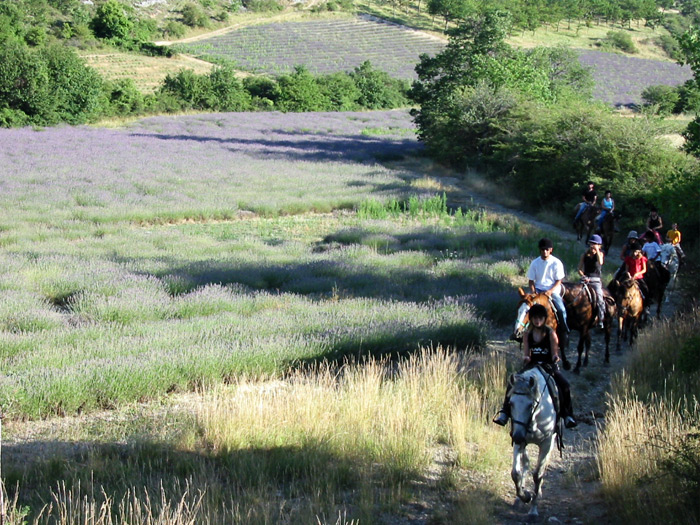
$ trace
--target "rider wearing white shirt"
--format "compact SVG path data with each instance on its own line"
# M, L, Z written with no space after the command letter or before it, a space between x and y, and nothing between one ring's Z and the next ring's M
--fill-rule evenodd
M560 260L552 255L553 248L553 244L550 239L544 238L539 241L538 245L540 252L540 257L532 261L527 273L530 288L532 292L538 292L547 294L551 298L559 317L567 332L569 331L567 321L566 310L561 293L561 283L565 276L565 272L563 264Z

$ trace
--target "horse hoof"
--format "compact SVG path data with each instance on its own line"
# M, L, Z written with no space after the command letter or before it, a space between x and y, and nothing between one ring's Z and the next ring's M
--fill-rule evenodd
M534 523L538 521L539 516L537 512L535 510L534 514L533 512L528 513L528 515L526 519L526 522L530 523Z
M578 367L576 367L573 371L574 374L579 375L580 375L580 368Z
M567 371L571 369L571 365L570 362L564 360L563 365L564 370L568 370Z

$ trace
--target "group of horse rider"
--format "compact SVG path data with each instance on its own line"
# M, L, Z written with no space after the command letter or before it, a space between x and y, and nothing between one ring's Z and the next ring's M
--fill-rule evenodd
M529 311L530 324L523 338L523 370L539 365L555 380L560 398L560 415L568 429L577 426L573 414L570 385L559 369L560 358L559 341L556 331L546 324L547 308L540 304L533 304ZM637 282L644 297L648 297L649 293L645 278L647 274L647 263L658 259L661 248L660 231L663 227L663 222L656 209L652 208L646 222L647 232L640 238L635 231L630 231L621 252L622 264L615 277L626 272ZM562 282L565 277L564 266L560 259L552 255L554 242L544 237L538 244L540 254L530 265L527 274L530 291L547 295L565 332L569 332L566 309L562 295ZM605 258L602 247L602 237L594 233L589 239L587 248L580 258L577 269L583 283L594 290L597 317L596 322L598 328L603 330L606 310L602 280L602 269ZM680 244L681 235L675 222L666 234L666 240L676 251L680 262L685 256ZM507 391L503 405L492 421L504 427L510 417L510 407L509 392ZM614 202L610 191L606 191L601 213L597 220L599 226L606 213L614 212ZM583 196L586 206L594 206L597 199L594 184L589 182ZM585 207L580 206L574 223L579 217Z
M582 199L577 208L573 223L574 228L576 228L577 223L587 208L595 206L598 200L597 192L595 188L595 184L591 181L588 181L582 195ZM595 220L596 221L597 231L601 230L603 222L607 214L614 214L615 210L615 204L611 190L605 190L603 198L600 203L600 211Z

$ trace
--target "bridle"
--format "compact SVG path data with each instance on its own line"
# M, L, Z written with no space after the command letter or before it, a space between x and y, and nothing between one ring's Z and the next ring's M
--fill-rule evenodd
M542 390L543 391L538 390L539 394L534 401L531 408L529 417L526 422L521 421L511 416L512 425L518 424L524 426L526 430L530 428L533 419L536 412L542 401L543 395L544 397L544 392L547 387L546 380ZM514 390L511 394L511 398L516 395L521 396L526 396L530 397L531 390L527 389L529 391L525 392ZM541 370L539 373L542 374Z

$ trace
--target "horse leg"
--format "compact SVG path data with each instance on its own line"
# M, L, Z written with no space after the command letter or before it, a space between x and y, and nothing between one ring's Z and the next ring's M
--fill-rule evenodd
M618 315L616 348L616 352L621 353L621 338L624 342L624 317Z
M611 336L612 327L612 323L608 314L606 316L604 323L604 330L605 350L605 354L604 363L608 364L610 361L610 353L609 348Z
M584 339L585 347L585 351L583 363L583 366L588 366L589 352L590 352L591 344L591 337L590 332L586 329L585 338L583 336L582 339Z
M549 461L549 457L555 441L556 434L552 434L551 438L543 442L540 447L537 465L533 472L534 488L534 495L531 502L531 508L528 514L532 518L537 517L538 515L537 503L542 494L542 485Z
M526 444L515 444L513 450L513 463L511 476L515 485L517 497L525 503L529 503L532 499L532 494L528 491L523 489L523 483L529 464L529 460L526 449Z
M578 357L576 365L573 371L576 374L580 374L580 370L582 362L582 357L584 341L584 336L582 332L579 332L579 339L577 347Z

